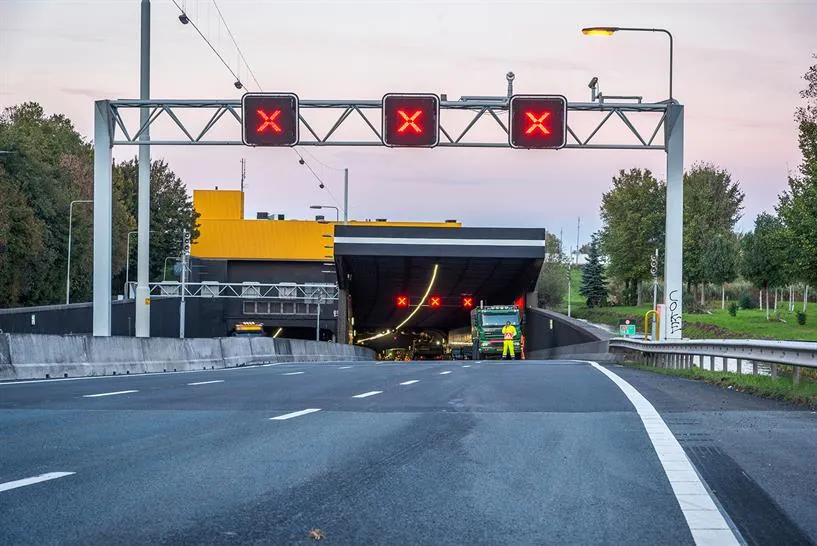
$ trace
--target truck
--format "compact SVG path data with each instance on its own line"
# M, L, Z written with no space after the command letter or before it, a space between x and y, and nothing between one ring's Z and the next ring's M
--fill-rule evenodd
M513 340L514 352L517 358L522 358L523 343L522 318L520 309L515 305L478 306L471 311L471 331L473 358L478 361L493 358L502 358L504 337L502 329L508 321L517 329Z

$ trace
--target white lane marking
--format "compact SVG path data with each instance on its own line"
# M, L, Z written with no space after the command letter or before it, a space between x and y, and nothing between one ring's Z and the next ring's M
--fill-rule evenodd
M641 419L650 440L663 467L696 544L738 545L740 543L724 517L718 509L711 494L705 487L681 446L657 411L645 397L624 379L594 362L585 361L604 374L619 387L634 407Z
M452 373L451 371L443 371L438 373L440 374L438 375L444 375Z
M187 385L189 386L193 386L211 384L224 382L224 380L212 380L210 381L205 381L188 383Z
M351 366L342 366L337 369L343 370L344 369L349 369L353 367Z
M352 398L364 398L382 393L384 391L370 391L368 392L352 396L354 397Z
M304 374L306 372L301 371L297 371L299 372L290 372L282 374L282 375L289 376Z
M320 411L322 411L318 408L309 408L302 410L285 414L270 418L270 420L285 420L296 417Z
M400 385L410 385L419 382L419 380L408 380L410 381L401 382Z
M93 398L94 397L100 397L117 395L140 392L137 390L126 390L124 391L120 391L104 393L85 395L83 397Z
M26 486L67 476L75 474L75 472L52 472L10 482L0 483L0 492L11 490L17 488Z
M462 365L463 368L469 368L472 366L470 365Z

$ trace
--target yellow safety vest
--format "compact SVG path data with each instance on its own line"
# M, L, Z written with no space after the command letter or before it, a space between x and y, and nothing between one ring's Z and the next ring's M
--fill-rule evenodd
M504 335L504 339L509 341L513 339L516 334L516 330L514 326L513 325L509 325L503 327L502 331Z

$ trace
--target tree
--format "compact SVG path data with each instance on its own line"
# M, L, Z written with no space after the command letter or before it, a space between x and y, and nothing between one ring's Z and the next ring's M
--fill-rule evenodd
M153 282L163 279L165 257L180 256L183 242L183 231L188 230L191 234L191 241L195 241L199 234L197 220L199 216L195 209L183 183L163 160L154 160L151 165L151 177L150 229L155 232L150 234L149 276ZM114 186L120 185L122 190L124 205L132 218L138 218L138 160L134 158L114 166L113 172ZM136 280L135 272L138 252L135 235L130 246L131 269L134 273L131 280ZM120 273L120 288L124 285L124 274ZM137 229L134 221L132 230Z
M568 288L567 265L570 258L563 253L562 242L557 236L551 233L547 233L545 243L546 256L539 274L536 287L538 306L542 308L550 308L561 304L564 300Z
M744 196L737 182L732 182L731 176L727 171L707 163L694 164L684 178L684 250L683 273L690 293L693 285L700 283L717 282L711 275L712 271L706 265L705 256L712 240L717 237L729 237L733 232L734 227L740 218ZM704 286L701 286L701 303L704 304Z
M801 92L801 97L806 99L806 104L798 108L795 115L799 131L799 147L803 156L803 161L799 168L799 176L790 176L788 182L788 190L781 193L776 210L788 229L788 255L792 268L792 280L796 279L804 282L808 285L817 285L817 65L812 65L806 72L805 79L808 83L807 88Z
M620 170L618 176L613 178L613 188L603 195L600 214L603 224L599 241L603 252L610 260L608 273L625 284L625 302L629 304L638 303L638 283L642 280L650 278L650 259L657 247L662 253L664 248L666 191L665 183L656 179L649 170L633 169L627 172Z
M722 309L725 309L725 283L733 281L738 275L740 252L737 235L731 234L718 234L711 238L702 257L702 262L708 281L722 285ZM704 304L702 290L702 305Z
M783 266L786 250L784 245L787 236L785 226L779 218L763 212L755 220L754 232L745 235L743 239L742 258L742 272L745 277L756 286L763 289L766 294L766 309L767 321L770 317L768 293L769 287L778 287L784 282L784 271Z
M607 292L603 266L600 262L599 255L600 247L599 234L594 234L592 238L587 262L584 267L580 290L580 294L585 296L588 308L598 307L605 304L607 297Z

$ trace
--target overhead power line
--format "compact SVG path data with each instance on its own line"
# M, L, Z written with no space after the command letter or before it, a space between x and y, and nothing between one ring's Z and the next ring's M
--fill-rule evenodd
M215 0L212 0L220 18L226 29L236 49L244 63L244 64L259 90L264 90L255 75L245 57L223 15Z

